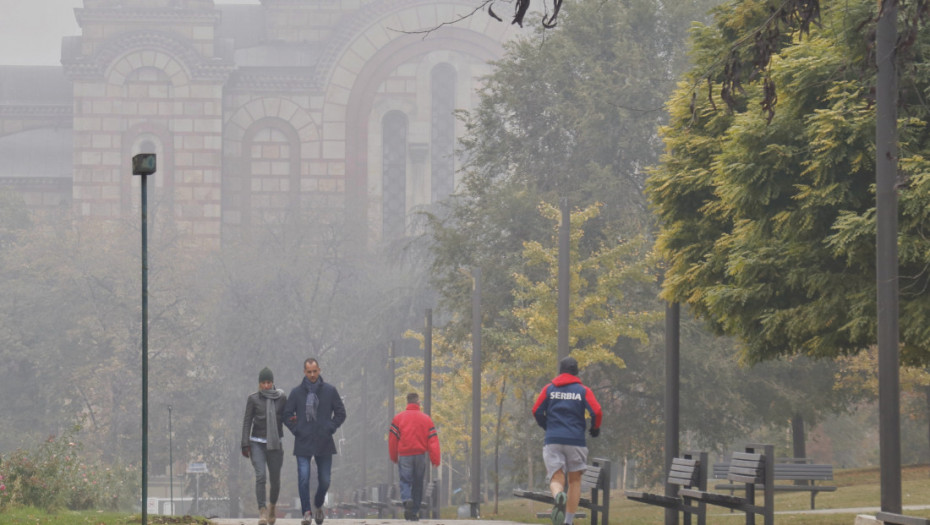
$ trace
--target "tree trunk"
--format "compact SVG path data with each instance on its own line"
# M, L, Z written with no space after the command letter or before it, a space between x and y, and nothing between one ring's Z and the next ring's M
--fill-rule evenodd
M930 384L925 389L926 400L926 404L928 420L928 452L930 452ZM930 456L927 457L930 459Z
M805 437L803 416L799 413L795 413L792 419L792 431L793 453L793 458L806 458L806 454Z
M503 410L504 398L506 391L506 378L504 378L502 386L497 416L497 424L495 440L494 457L495 468L494 483L494 514L497 515L499 510L499 503L500 489L499 491L500 479L499 453L501 438L502 414Z
M792 419L792 432L793 454L793 458L806 458L806 448L803 416L799 413L795 413ZM794 485L805 485L809 483L804 480L795 480Z
M239 457L239 448L234 441L233 446L229 449L228 460L227 486L229 497L229 509L228 507L229 516L236 517L241 516L240 504L239 500L240 494L238 468L240 462ZM174 514L174 508L171 513ZM173 480L169 480L171 483Z

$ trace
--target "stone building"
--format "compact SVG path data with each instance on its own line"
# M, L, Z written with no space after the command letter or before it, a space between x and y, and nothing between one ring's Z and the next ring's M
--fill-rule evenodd
M462 130L452 111L474 107L479 78L491 70L487 62L499 57L513 27L479 12L469 16L478 4L464 0L261 0L261 5L215 5L213 0L86 0L75 12L81 35L63 38L61 67L0 66L0 185L14 188L32 209L71 208L78 217L127 218L139 205L139 178L131 175L130 158L141 151L158 154L158 173L149 180L149 203L201 246L211 247L246 234L251 228L273 226L294 214L320 221L342 221L368 243L409 234L411 213L449 195L455 184L454 146Z

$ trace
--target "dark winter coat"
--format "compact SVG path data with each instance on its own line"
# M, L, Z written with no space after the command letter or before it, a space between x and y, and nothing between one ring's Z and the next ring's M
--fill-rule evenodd
M324 382L321 375L317 381L321 383L317 395L319 399L315 421L307 421L305 414L305 405L308 392L306 385L309 381L302 381L301 384L291 390L284 409L284 423L295 437L293 455L298 456L332 455L337 453L333 435L346 419L346 411L341 398L335 386Z

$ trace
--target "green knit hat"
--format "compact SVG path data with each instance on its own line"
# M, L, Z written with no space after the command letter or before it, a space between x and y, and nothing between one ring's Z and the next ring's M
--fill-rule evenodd
M260 371L259 376L259 382L264 382L268 381L272 382L274 381L273 374L270 368L266 367Z

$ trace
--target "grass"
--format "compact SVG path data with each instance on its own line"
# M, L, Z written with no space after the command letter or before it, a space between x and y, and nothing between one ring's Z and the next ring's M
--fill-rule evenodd
M59 511L50 513L30 507L23 507L0 512L0 525L128 525L141 524L141 514L132 515L124 513L112 512L84 511ZM152 524L207 525L209 520L187 516L181 517L150 515L147 521Z
M818 482L822 484L838 486L837 492L820 492L816 498L816 509L849 509L867 507L880 507L880 474L878 468L837 470L834 482ZM640 525L663 523L665 509L627 500L621 491L612 491L610 512L611 524ZM500 502L498 515L492 515L493 503L482 504L482 517L486 519L498 519L526 523L549 523L545 518L535 518L536 512L548 511L551 507L541 503L519 498L511 498ZM902 495L903 505L930 505L930 466L904 467L902 474ZM840 512L833 514L776 514L776 523L815 525L851 525L860 512ZM775 512L808 511L810 506L810 494L806 492L793 493L775 493ZM727 525L745 523L745 518L742 513L730 513L724 508L708 506L708 523ZM930 518L930 509L924 510L905 510L903 514ZM652 491L661 492L661 488L655 487ZM587 524L589 520L581 520L581 524ZM709 482L712 491L713 480Z
M837 486L838 491L821 493L816 498L817 509L845 509L880 506L880 474L878 468L836 470L834 483L820 482ZM20 508L0 513L0 525L133 525L141 523L141 516L91 511L63 511L48 513L32 508ZM809 493L776 493L775 512L798 512L776 514L776 523L810 525L849 525L854 522L857 512L841 512L830 514L802 514L809 508ZM627 500L620 490L611 493L611 524L632 525L652 525L664 522L664 509ZM520 498L501 499L497 514L492 514L493 503L482 504L482 518L528 523L548 523L547 519L535 518L536 512L548 511L549 507L544 504ZM930 505L930 466L904 467L902 474L903 505ZM745 519L742 513L729 513L726 509L709 507L708 522L713 524L734 525L744 523ZM149 515L149 524L209 525L208 520L188 516L180 517ZM930 509L924 510L905 510L904 514L930 518ZM455 508L445 508L442 513L443 519L454 519ZM586 525L589 520L580 520L579 524Z

